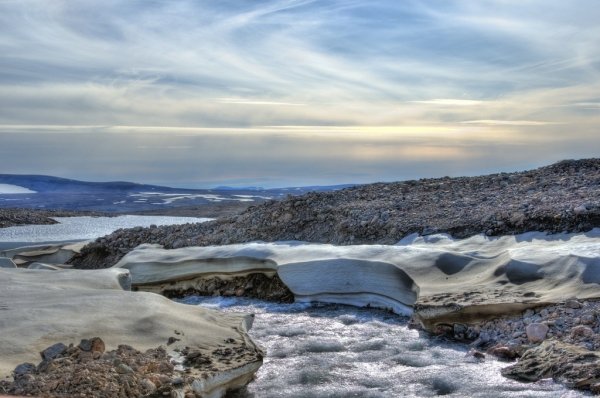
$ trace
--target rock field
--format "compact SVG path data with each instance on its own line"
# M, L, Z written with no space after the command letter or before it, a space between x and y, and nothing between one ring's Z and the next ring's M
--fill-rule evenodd
M157 243L169 248L192 246L218 245L256 241L296 240L344 245L357 244L394 244L405 236L415 232L425 235L444 231L459 239L481 233L489 235L515 234L528 231L575 232L585 231L600 225L600 159L566 160L531 171L470 177L425 179L392 183L369 184L332 192L312 193L279 201L271 201L249 208L240 214L218 219L207 223L119 230L90 244L73 263L80 268L99 268L112 266L125 254L141 243Z

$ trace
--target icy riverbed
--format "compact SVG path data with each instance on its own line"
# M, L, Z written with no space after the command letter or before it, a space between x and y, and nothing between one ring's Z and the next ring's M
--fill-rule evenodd
M58 217L54 218L60 224L44 225L30 225L9 227L0 229L0 242L44 242L94 239L109 234L118 229L122 228L147 227L151 225L168 225L204 222L210 220L209 218L154 216L123 215L115 217L91 217L87 216L77 217Z
M452 397L584 397L583 393L569 390L548 380L538 383L519 383L502 377L499 370L508 363L497 361L488 356L482 361L468 355L469 348L464 345L437 340L407 327L407 319L386 312L338 305L278 304L242 298L201 297L191 296L180 301L188 304L208 307L230 312L256 313L256 318L250 334L267 352L263 365L252 382L242 391L231 394L230 398L253 397L431 397L441 395Z

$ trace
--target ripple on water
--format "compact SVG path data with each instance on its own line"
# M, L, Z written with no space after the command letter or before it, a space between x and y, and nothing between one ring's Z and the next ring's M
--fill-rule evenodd
M226 311L255 313L256 317L250 335L268 351L263 365L256 375L255 380L242 390L228 394L229 398L310 397L425 397L445 396L450 397L563 397L567 398L585 396L583 393L569 390L548 380L537 383L524 384L503 378L499 370L507 364L488 358L481 362L467 355L468 346L435 340L407 327L407 319L381 311L334 305L278 304L242 298L217 298L189 297L181 301L190 304L201 305Z

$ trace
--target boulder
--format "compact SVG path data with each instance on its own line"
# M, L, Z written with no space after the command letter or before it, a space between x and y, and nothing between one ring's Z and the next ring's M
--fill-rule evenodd
M544 341L549 330L549 328L546 324L542 323L532 323L526 326L526 334L529 342L535 344Z
M546 340L539 345L527 350L517 363L503 369L502 374L506 377L521 381L534 382L546 378L551 378L558 382L564 383L570 387L589 391L598 381L597 377L600 372L600 356L595 352L589 351L578 346L554 340Z

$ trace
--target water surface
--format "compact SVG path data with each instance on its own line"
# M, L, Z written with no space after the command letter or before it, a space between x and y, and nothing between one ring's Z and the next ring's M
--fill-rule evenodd
M241 298L212 298L192 296L181 300L185 303L206 306L224 311L253 313L257 316L250 334L268 352L255 380L242 390L228 396L232 398L307 397L432 397L442 395L450 397L579 397L586 394L569 390L548 380L536 383L521 383L501 377L500 369L508 364L488 357L482 361L468 355L469 346L437 340L407 327L407 319L386 312L338 305L280 304Z
M0 228L0 242L28 242L32 243L43 242L70 241L94 239L111 233L121 228L147 227L151 225L168 225L204 222L210 220L209 218L154 216L125 215L114 217L92 217L88 216L74 217L54 217L60 224L46 225L29 225Z

